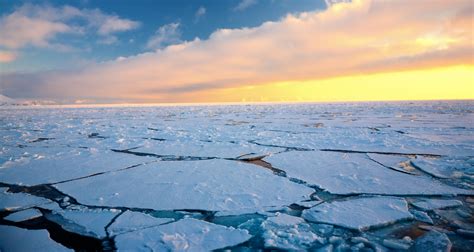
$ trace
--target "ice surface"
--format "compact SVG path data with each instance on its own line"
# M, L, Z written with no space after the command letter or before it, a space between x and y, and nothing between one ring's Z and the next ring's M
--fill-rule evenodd
M109 234L112 235L116 235L120 234L134 231L147 228L164 224L175 220L171 218L156 218L146 214L138 212L134 212L127 210L120 215L108 228Z
M9 226L0 226L0 251L20 251L24 252L51 251L72 251L62 246L54 241L50 239L48 232L45 230L26 230L15 227Z
M32 208L32 209L23 210L18 212L13 213L4 218L6 220L12 221L15 222L19 222L35 218L42 216L42 214L39 210L35 209Z
M182 219L182 220L172 223L118 235L115 240L118 251L147 251L151 250L156 251L208 251L233 246L244 242L251 238L247 231L218 225L194 219Z
M417 176L402 173L388 169L367 158L366 154L329 152L325 151L295 151L282 153L265 158L265 161L271 163L273 167L284 170L289 177L298 179L319 187L335 194L346 194L363 193L397 195L436 195L467 194L474 195L474 191L462 189L446 185L427 177Z
M474 184L474 157L450 157L434 158L430 158L416 157L418 158L410 161L416 167L438 178L465 178Z
M415 251L432 252L447 252L451 251L452 246L451 242L446 234L435 231L429 231L415 241Z
M373 160L383 165L392 169L406 173L416 174L413 172L415 171L410 170L408 166L406 164L410 159L404 156L396 155L386 155L374 153L367 153L368 157Z
M11 193L7 192L7 188L0 188L0 210L3 211L7 210L8 211L19 210L29 208L36 206L39 206L44 204L51 203L51 201L47 199L34 196L29 194L23 193Z
M56 185L58 189L74 197L80 202L90 205L135 207L159 210L180 210L193 209L219 211L237 210L251 212L262 210L266 207L289 205L307 198L314 191L305 186L292 182L285 178L274 175L271 171L237 161L215 160L203 160L205 161L167 162L162 162L127 170Z
M278 213L276 216L267 218L261 225L263 232L264 244L266 248L275 248L285 250L303 250L311 247L315 242L324 243L324 239L313 232L309 224L305 223L304 219L281 213Z
M413 218L413 217L408 210L407 202L402 198L376 196L378 197L371 197L351 199L340 201L334 201L330 203L323 203L312 208L303 211L302 217L309 221L331 224L357 230L365 230L374 227L378 227Z
M111 151L101 151L97 149L78 149L64 150L57 148L54 154L46 153L36 148L18 160L13 162L5 163L0 171L0 181L12 184L33 185L58 182L82 177L98 173L121 169L153 160L152 158L144 157L132 156L120 153L116 153Z
M458 200L452 200L432 199L425 199L411 203L414 206L418 208L426 211L445 208L462 206L462 202Z
M105 228L111 221L120 211L100 210L66 210L64 211L53 212L53 214L47 214L45 217L51 221L55 222L60 225L64 229L71 232L86 236L89 236L98 238L102 238L106 236Z
M433 221L430 216L426 213L422 211L415 210L411 210L411 212L416 220L424 222L430 224L434 224Z

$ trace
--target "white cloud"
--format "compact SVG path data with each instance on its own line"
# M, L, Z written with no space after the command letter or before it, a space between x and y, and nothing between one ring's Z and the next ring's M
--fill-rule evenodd
M17 54L13 52L9 51L4 51L0 50L0 63L6 63L14 61L17 57Z
M350 0L325 0L327 7L329 7L335 4L342 3L349 3L352 1Z
M405 1L380 1L358 0L351 3L332 6L326 10L290 15L276 22L267 22L255 28L227 29L217 30L206 40L179 42L179 23L173 23L161 27L150 41L149 46L158 50L94 65L75 71L63 72L54 72L26 75L3 75L0 87L7 94L14 97L31 95L47 98L144 100L163 101L179 101L179 95L199 90L255 85L290 80L310 80L343 76L466 64L472 64L473 47L472 18L472 0L440 1L433 1L428 4L424 1L411 1L408 9Z
M199 21L200 18L206 14L206 8L202 6L200 7L199 7L195 14L195 22Z
M71 34L81 34L93 32L101 36L106 37L113 33L125 31L137 28L139 24L138 22L121 18L115 15L109 15L104 13L97 9L93 10L87 9L80 9L70 6L56 7L44 5L38 5L26 4L16 9L13 13L0 17L0 45L9 48L20 48L25 46L48 47L53 47L53 40L60 34L68 33ZM81 26L76 24L72 19L81 19L85 24ZM64 48L68 46L56 43L54 47Z
M179 29L180 24L178 23L170 23L160 27L150 39L148 40L147 44L147 48L152 49L160 49L172 44L176 44L181 42L181 33Z
M238 5L233 9L236 11L242 11L257 3L257 0L241 0Z

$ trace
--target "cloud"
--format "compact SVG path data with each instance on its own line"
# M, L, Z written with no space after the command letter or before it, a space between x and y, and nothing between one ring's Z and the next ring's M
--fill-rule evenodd
M257 2L257 0L241 0L237 6L235 7L234 8L235 11L242 11L250 7L251 6L255 5Z
M349 3L352 1L350 0L325 0L325 2L327 6L328 7L332 6L332 5L340 3Z
M13 52L8 51L4 51L0 50L0 63L6 63L14 61L17 57L17 54Z
M195 22L198 22L200 18L206 14L206 8L202 6L200 6L196 12L195 15Z
M176 44L181 42L181 33L179 29L180 23L170 23L160 27L155 33L148 41L147 44L147 48L152 49L160 49L172 44Z
M113 33L125 31L137 28L139 26L139 22L121 18L115 15L106 14L97 9L80 9L70 6L56 7L44 5L39 5L25 4L15 10L13 13L0 17L0 46L16 49L27 46L43 47L58 47L63 48L68 46L52 42L58 35L67 33L72 34L81 34L93 32L103 37L106 37ZM78 20L82 21L83 25L78 25Z
M405 1L379 1L361 0L350 3L333 5L326 10L289 15L276 22L267 22L255 28L223 29L215 31L208 39L179 42L179 23L172 23L159 28L156 34L149 42L149 46L159 50L97 64L73 71L63 72L57 71L34 74L3 74L0 86L4 93L13 97L40 97L50 99L75 99L137 101L177 101L179 95L201 90L257 85L284 81L313 80L344 76L468 64L472 65L473 47L472 18L472 0L440 1L411 1L408 9Z

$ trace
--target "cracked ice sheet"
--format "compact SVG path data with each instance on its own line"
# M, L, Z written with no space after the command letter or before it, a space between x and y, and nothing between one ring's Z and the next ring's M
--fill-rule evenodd
M460 158L462 157L452 157L430 158L418 157L415 159L411 160L412 165L438 178L465 178L474 183L474 158L472 157Z
M156 218L146 214L138 212L134 212L127 210L116 219L108 228L109 234L112 235L118 235L124 233L135 231L160 225L173 221L175 220L171 218Z
M312 222L317 222L335 225L351 229L363 231L375 227L379 227L391 224L399 221L412 219L413 217L408 210L408 205L405 199L395 197L377 196L375 197L349 199L342 201L334 201L330 203L326 202L309 209L303 211L302 216L305 219Z
M42 214L39 210L32 208L30 209L28 209L13 213L4 218L6 220L12 221L15 222L19 222L28 220L36 218L42 216Z
M272 164L273 167L284 170L288 177L298 179L307 182L308 184L317 186L334 194L359 194L363 193L372 194L397 195L454 195L459 194L474 195L474 191L449 186L428 177L410 175L391 170L376 163L367 158L365 154L344 153L317 151L294 151L273 155L265 158L264 160Z
M134 208L144 208L158 210L183 210L188 209L218 211L240 211L250 213L262 210L268 207L283 206L309 198L309 195L315 191L303 185L292 182L285 178L276 176L269 170L253 165L235 161L219 160L207 160L203 161L168 161L160 162L127 170L101 175L85 179L55 185L59 190L72 196L83 204L106 206L118 206Z
M454 207L458 207L463 205L461 201L457 200L453 200L433 199L422 199L422 200L411 203L414 206L422 210L427 211L438 209L449 208Z
M72 251L67 248L62 246L54 241L49 237L49 233L45 230L26 230L15 227L9 226L0 226L0 251L20 251L24 252L51 251Z
M105 228L111 221L120 211L118 210L113 211L109 210L61 210L59 211L54 211L50 214L46 214L45 217L49 220L56 223L66 230L70 232L76 233L81 235L93 237L101 239L107 235L105 229Z
M182 220L172 223L119 235L115 239L115 243L118 251L147 251L151 250L156 251L208 251L232 246L240 244L251 238L247 230L235 229L231 227L227 227L193 219L182 219Z
M55 183L67 180L79 178L97 173L110 171L145 163L155 159L148 157L141 157L107 151L100 151L96 149L80 149L48 148L46 152L42 151L41 148L32 148L30 153L28 148L23 151L27 152L20 158L4 163L0 170L0 181L5 183L27 185L35 185L49 183Z
M0 211L8 211L19 210L47 204L53 202L49 200L44 198L43 198L24 193L11 193L7 192L7 188L0 187Z
M204 157L235 158L247 154L265 155L282 151L285 149L281 148L267 147L255 145L247 142L242 142L242 141L233 143L227 142L216 142L194 141L167 141L159 142L157 141L153 142L149 141L146 146L132 150L130 151L137 152L151 153L159 155L185 156Z

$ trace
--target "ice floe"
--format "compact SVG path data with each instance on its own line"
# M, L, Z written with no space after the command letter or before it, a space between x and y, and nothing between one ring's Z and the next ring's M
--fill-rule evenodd
M306 223L303 218L296 217L281 213L278 213L276 216L267 218L261 225L263 232L264 245L266 248L270 248L286 250L302 250L307 249L315 244L324 244L326 240L313 232L309 224Z
M42 214L39 210L32 208L30 209L28 209L13 213L4 218L6 220L12 221L15 222L19 222L28 220L42 216Z
M439 209L453 207L457 207L462 206L462 202L458 200L437 199L424 199L410 203L414 206L422 210L428 211L436 209Z
M237 245L246 241L251 238L247 231L218 225L194 219L183 219L172 223L140 230L119 235L115 239L116 246L118 251L146 251L150 250L155 251L208 251Z
M102 210L66 210L62 211L58 211L51 214L46 214L45 217L49 220L54 222L60 225L64 229L70 232L76 233L81 235L93 237L98 238L102 238L107 236L106 229L107 226L120 211Z
M175 220L171 218L156 218L146 214L138 212L133 212L128 210L124 212L118 217L114 220L112 224L108 227L108 231L110 235L117 235L138 230L160 225L171 222Z
M428 177L416 176L402 173L388 169L371 160L364 154L331 152L327 151L292 151L273 155L264 159L273 165L272 166L285 171L288 177L295 178L324 189L333 194L356 194L360 193L375 194L398 195L446 195L465 194L474 195L474 191L449 186Z
M463 178L467 179L474 184L474 157L452 157L430 158L417 157L417 158L410 161L416 167L438 178Z
M446 234L435 231L430 231L420 237L416 240L414 245L415 251L424 252L447 252L451 251L452 244L450 240Z
M325 202L314 207L303 211L302 216L305 219L309 221L331 224L351 229L360 230L364 230L375 227L379 227L399 221L412 219L413 217L408 210L407 202L402 198L377 196L375 197L368 197L335 201L329 203Z
M218 160L204 160L206 161L166 162L161 162L113 173L55 185L61 191L73 196L81 203L91 205L132 207L159 210L184 210L188 209L197 210L222 211L237 210L249 212L255 212L259 210L263 210L268 207L289 205L307 198L314 191L306 186L292 182L285 178L274 175L271 171L252 165L234 161Z
M0 211L11 211L24 209L42 205L47 204L53 202L49 200L44 198L43 198L24 193L13 193L7 192L7 188L0 187Z

